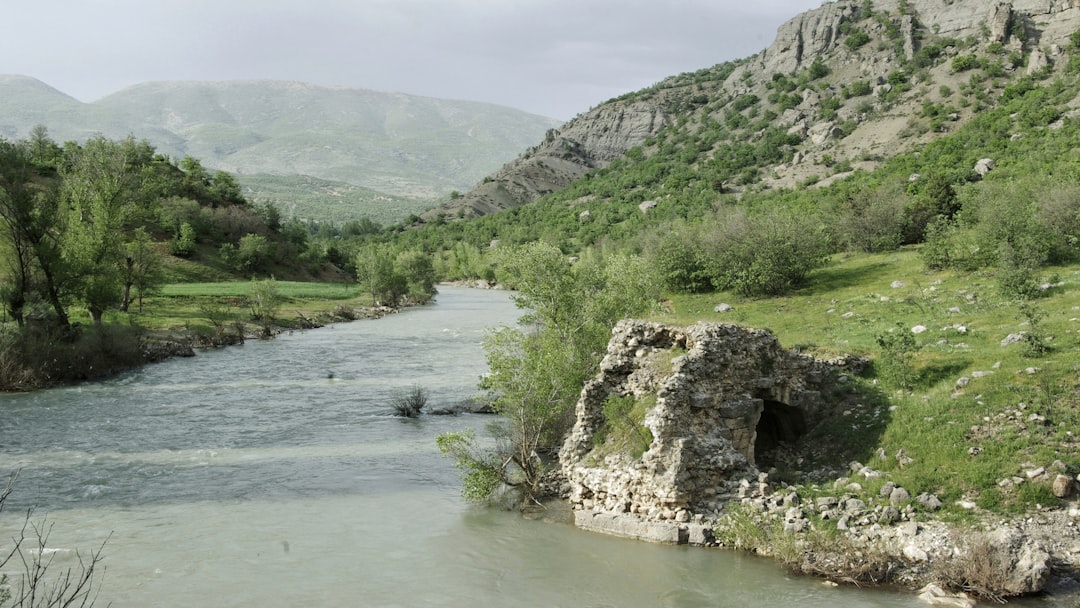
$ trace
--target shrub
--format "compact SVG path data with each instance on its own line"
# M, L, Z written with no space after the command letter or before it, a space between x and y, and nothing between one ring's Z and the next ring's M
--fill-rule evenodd
M875 340L880 349L880 355L875 366L879 376L896 388L908 390L912 387L915 375L912 366L913 353L919 348L913 335L901 322L895 328L876 336Z
M864 96L870 94L872 91L872 84L868 81L855 81L843 89L843 96L846 98L850 98Z
M277 289L275 280L272 278L260 281L252 280L248 301L252 319L259 323L261 327L261 337L268 338L272 336L272 328L273 320L284 299Z
M1045 335L1039 323L1046 317L1046 313L1027 301L1020 301L1018 305L1017 316L1026 322L1027 328L1023 335L1025 348L1024 355L1028 357L1035 358L1045 355L1050 349Z
M849 50L854 51L869 42L871 38L865 31L859 30L855 30L845 38L844 43Z
M683 231L672 231L665 234L651 254L652 261L666 289L679 292L698 293L710 290L712 286L707 266L704 249L696 236L691 236Z
M808 76L810 80L816 80L826 77L830 72L829 67L818 56L808 68Z
M402 391L395 391L391 397L391 404L396 414L403 417L414 418L419 416L426 405L428 398L427 391L419 385L414 384L409 389Z
M780 294L801 283L812 270L824 265L830 250L829 238L823 226L816 218L804 216L793 210L777 209L752 215L738 208L719 218L715 233L711 238L708 268L714 287L721 290L730 289L744 296L760 296Z
M908 221L903 211L906 202L902 192L890 192L879 189L852 192L843 197L838 210L840 232L838 237L851 250L866 252L879 252L895 250L901 245Z
M183 222L180 226L176 235L169 243L170 254L180 257L189 257L194 251L196 244L196 232L192 225L187 222Z
M956 73L962 72L977 68L980 66L980 62L978 58L970 54L958 55L953 58L951 65L952 71Z

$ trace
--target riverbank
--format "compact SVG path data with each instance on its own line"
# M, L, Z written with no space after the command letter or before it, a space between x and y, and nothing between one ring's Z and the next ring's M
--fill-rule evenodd
M217 348L244 343L248 340L272 338L280 333L319 328L332 324L365 319L375 319L395 313L400 309L382 306L356 306L338 303L332 307L293 307L276 315L273 322L266 327L237 320L207 324L184 323L143 327L134 323L108 323L101 326L76 326L62 338L33 329L22 332L7 332L2 335L3 343L0 347L0 392L22 392L79 382L105 379L135 368L173 358L194 356L197 349Z

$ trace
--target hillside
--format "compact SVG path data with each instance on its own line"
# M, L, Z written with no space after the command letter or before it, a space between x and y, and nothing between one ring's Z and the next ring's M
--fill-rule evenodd
M297 82L265 81L195 82L152 82L133 86L92 103L82 103L33 78L0 75L0 93L6 101L0 109L0 135L10 139L26 137L33 125L45 124L52 139L83 141L96 132L115 139L131 135L148 141L163 154L198 157L205 166L239 174L243 183L257 190L273 188L269 180L264 188L261 174L276 176L302 175L378 191L392 197L426 201L466 189L556 125L558 121L491 104L438 99L357 89L321 87ZM413 205L400 217L417 210Z
M425 214L426 219L472 217L523 205L560 190L587 172L604 167L636 147L648 158L660 149L658 136L690 139L682 161L699 175L706 174L718 193L740 193L773 188L791 188L809 180L822 186L852 169L872 170L886 159L921 146L955 130L990 106L1007 86L1026 76L1045 80L1064 71L1072 56L1069 37L1080 25L1080 9L1071 4L1030 0L988 3L970 0L943 3L931 0L832 1L779 27L776 39L768 48L753 57L671 77L651 87L613 99L576 117L485 179L472 191ZM643 188L641 202L662 194Z
M629 314L675 326L635 333L608 332L609 344L590 343L597 367L558 404L580 417L559 458L581 458L577 479L563 459L577 524L631 536L747 549L777 558L795 571L858 584L939 584L989 600L1045 589L1052 579L1075 581L1080 558L1077 370L1080 250L1080 6L1073 2L865 1L831 2L785 23L773 44L756 56L676 76L601 104L554 131L463 196L425 214L427 224L387 239L390 247L426 247L450 277L515 285L556 322L663 287L659 309ZM829 386L853 400L826 397L834 412L810 416L810 407L770 395L781 359L767 354L739 386L746 346L671 337L698 323L768 329L795 354L837 361L855 354L866 367L848 369ZM709 467L730 465L720 448L766 437L749 455L756 469L715 480ZM569 358L582 331L544 336L520 339L550 362ZM526 353L507 378L555 384L569 372L536 364ZM726 375L692 357L707 344L732 368ZM667 409L666 398L677 393L690 397L683 403L701 419ZM519 409L516 402L504 412L548 412L548 401ZM707 387L716 382L728 403L713 402ZM683 366L701 375L669 376ZM654 491L656 503L637 502Z

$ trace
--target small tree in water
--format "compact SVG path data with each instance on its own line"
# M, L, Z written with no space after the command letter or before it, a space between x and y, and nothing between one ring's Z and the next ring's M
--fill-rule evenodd
M268 338L272 335L273 320L284 299L278 291L274 279L270 278L260 281L252 280L249 303L252 319L261 325L261 337Z

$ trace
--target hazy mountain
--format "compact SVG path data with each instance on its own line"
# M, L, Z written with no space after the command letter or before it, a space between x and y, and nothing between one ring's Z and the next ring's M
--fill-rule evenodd
M82 140L98 132L113 139L130 135L147 140L161 152L175 156L190 155L200 159L206 167L238 173L247 185L258 179L255 174L308 176L372 189L400 197L433 198L469 188L560 122L498 105L279 81L153 82L135 85L92 103L81 102L37 80L23 76L0 76L0 135L10 139L25 137L35 124L44 124L55 141Z

